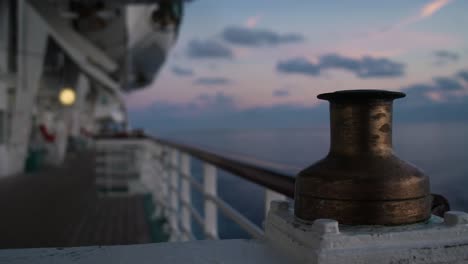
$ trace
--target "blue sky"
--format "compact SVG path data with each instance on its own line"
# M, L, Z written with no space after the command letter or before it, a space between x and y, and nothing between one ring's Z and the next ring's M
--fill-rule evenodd
M150 87L126 96L131 118L135 126L146 127L157 122L164 122L157 128L187 129L192 125L203 128L236 127L258 125L271 126L267 121L297 125L310 121L326 105L316 100L316 95L325 92L348 89L378 89L399 90L409 94L402 106L413 114L403 116L409 120L422 119L420 112L431 113L439 121L464 120L468 98L468 32L464 26L468 24L464 10L468 10L468 1L458 0L372 1L368 0L338 1L309 1L260 0L240 1L196 0L186 6L185 15L179 39L161 72Z

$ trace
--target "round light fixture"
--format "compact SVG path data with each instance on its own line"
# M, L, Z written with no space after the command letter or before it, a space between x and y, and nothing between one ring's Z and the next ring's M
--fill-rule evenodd
M60 92L59 96L59 100L62 105L66 106L70 106L74 104L76 99L76 95L74 90L71 88L63 88Z

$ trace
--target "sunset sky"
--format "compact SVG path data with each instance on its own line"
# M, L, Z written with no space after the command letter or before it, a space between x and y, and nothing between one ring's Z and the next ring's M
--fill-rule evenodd
M444 109L445 105L468 112L468 32L466 26L468 22L468 1L456 0L375 1L371 0L328 1L241 0L237 1L197 0L186 5L185 14L179 38L164 67L152 85L146 89L131 94L126 97L132 120L140 127L151 121L158 122L162 120L180 121L202 119L212 127L221 126L227 115L241 120L243 112L246 119L254 108L266 115L280 115L284 119L288 118L288 111L297 116L297 111L314 109L319 103L315 96L320 93L348 89L378 89L399 90L408 93L407 101L412 101L414 106Z

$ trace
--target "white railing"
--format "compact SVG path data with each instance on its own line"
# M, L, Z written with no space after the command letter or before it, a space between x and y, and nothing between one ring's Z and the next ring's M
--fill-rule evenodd
M171 236L171 241L185 241L195 239L192 229L192 220L202 226L206 239L218 239L218 210L237 224L253 238L263 238L264 234L263 230L217 195L218 173L220 168L226 169L232 173L238 170L249 177L240 177L249 179L251 173L251 180L258 184L260 179L265 178L266 184L259 184L264 186L275 186L273 183L269 183L267 177L259 177L271 173L278 177L284 176L269 171L263 168L258 168L238 162L201 150L147 138L133 139L121 139L108 138L97 140L97 147L99 155L99 165L97 170L102 176L102 172L106 172L105 177L112 179L115 175L120 175L112 168L126 163L120 159L110 157L114 156L135 157L133 171L139 174L139 180L145 188L133 188L129 185L129 192L140 191L151 192L154 202L157 206L156 217L166 217L169 223ZM283 200L287 197L269 188L265 187L265 214L268 210L271 200ZM199 181L192 176L191 164L194 157L203 162L203 181ZM200 213L192 204L192 191L197 191L203 196L204 215ZM289 179L285 179L289 190L294 182ZM253 175L257 169L259 175Z
M128 140L130 141L120 141L117 143L113 141L98 141L95 147L96 149L96 180L97 186L109 192L115 189L123 188L127 189L134 183L140 181L140 176L146 174L144 170L146 162L150 160L144 158L145 153L143 141Z

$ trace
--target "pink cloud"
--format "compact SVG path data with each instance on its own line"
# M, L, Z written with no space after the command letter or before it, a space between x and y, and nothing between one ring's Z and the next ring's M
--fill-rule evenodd
M455 1L453 0L433 0L420 8L418 13L412 16L403 19L399 22L387 28L389 29L382 31L370 35L380 34L407 26L411 24L416 23L425 19L427 19L431 17L442 9L449 4Z
M460 39L457 37L445 34L411 31L393 31L386 34L377 35L367 39L355 40L344 44L341 48L344 49L366 50L370 52L383 51L389 52L393 51L393 52L397 51L403 53L412 50L431 49L441 47L448 48L457 46L461 43Z
M381 57L392 58L404 55L412 51L424 51L438 49L455 49L459 47L463 44L462 39L458 36L441 33L410 31L394 31L384 34L374 35L367 38L356 38L334 44L317 46L316 44L312 46L308 43L294 46L295 47L285 47L281 56L287 58L295 56L304 56L312 62L316 62L318 57L322 54L331 53L338 53L344 56L355 58L359 58L365 55L376 57Z
M262 18L262 15L256 15L251 17L250 17L246 20L245 25L246 27L251 29L252 28L256 27L259 22Z
M438 12L451 3L456 0L432 0L432 1L424 5L419 9L417 13L411 16L401 19L394 24L386 26L385 28L374 31L367 33L363 36L359 36L359 38L366 38L364 39L372 38L378 36L389 34L413 24L429 18Z
M424 95L429 98L431 101L441 103L439 102L444 102L445 100L445 99L441 92L429 92Z
M431 16L441 9L445 6L454 1L452 0L436 0L429 3L427 4L421 9L419 17L422 19L422 18L426 18Z
M319 54L334 52L350 57L358 58L367 55L377 57L393 57L400 56L414 50L435 49L440 48L445 49L458 47L463 42L459 36L440 33L423 32L404 30L403 28L409 25L431 17L456 0L433 0L422 6L415 15L402 19L393 25L388 26L386 29L376 31L366 34L354 34L354 37L347 37L339 41L337 45L331 45L315 46L311 47L307 44L300 47L294 47L287 51L298 56L305 56L313 62Z

